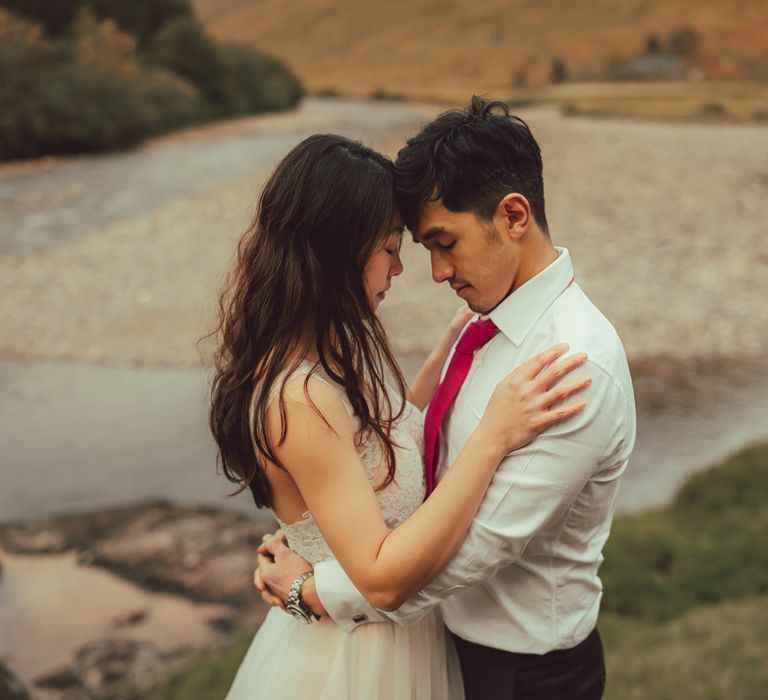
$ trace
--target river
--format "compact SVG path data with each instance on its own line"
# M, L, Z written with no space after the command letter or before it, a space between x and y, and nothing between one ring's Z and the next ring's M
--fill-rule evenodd
M230 485L215 470L215 452L206 427L206 376L202 370L149 367L98 366L82 361L68 362L0 355L0 520L8 521L160 498L215 504L253 512L249 497L226 498ZM0 168L0 255L15 256L44 253L117 220L159 207L164 203L269 169L289 147L311 132L334 131L374 140L386 132L415 127L439 109L434 105L310 99L295 113L246 119L171 136L131 152L41 161L16 173L8 165ZM701 404L685 411L663 409L641 414L637 447L620 493L619 510L632 511L668 503L686 475L751 442L768 438L768 381L761 375L753 381L727 388L712 402L701 392ZM407 374L413 376L419 353L402 356Z

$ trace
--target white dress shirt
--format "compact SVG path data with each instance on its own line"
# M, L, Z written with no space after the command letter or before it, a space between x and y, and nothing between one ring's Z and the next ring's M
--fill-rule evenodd
M620 475L624 472L635 440L636 420L632 384L624 349L615 330L574 281L569 251L559 247L556 260L506 298L488 315L501 331L475 355L469 374L442 426L438 477L453 463L478 424L496 384L525 360L559 342L569 342L571 352L587 352L589 360L574 376L591 375L593 383L577 397L588 401L585 411L546 430L530 444L509 454L499 466L457 555L435 579L394 613L377 612L360 594L334 559L314 566L319 599L331 617L344 629L389 618L405 626L419 619L439 603L447 628L466 640L507 651L543 654L551 650L569 648L584 640L596 624L602 591L598 570L612 520Z

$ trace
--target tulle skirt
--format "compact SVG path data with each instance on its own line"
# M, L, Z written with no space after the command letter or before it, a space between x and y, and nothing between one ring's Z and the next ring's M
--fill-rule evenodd
M459 664L455 650L438 612L434 610L416 624L406 628L391 622L371 623L360 626L352 632L342 631L328 616L311 625L303 624L278 608L272 608L250 646L225 700L464 700Z

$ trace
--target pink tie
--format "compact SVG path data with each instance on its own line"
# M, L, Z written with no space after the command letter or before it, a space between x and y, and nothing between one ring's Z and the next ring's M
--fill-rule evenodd
M425 447L425 470L427 485L427 496L435 489L436 470L439 460L439 437L440 427L447 412L457 395L470 369L475 351L487 343L499 330L491 320L478 320L471 323L461 336L442 382L437 389L428 407L424 425Z

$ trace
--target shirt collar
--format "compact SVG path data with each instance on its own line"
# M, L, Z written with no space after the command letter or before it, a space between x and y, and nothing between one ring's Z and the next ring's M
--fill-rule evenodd
M573 268L569 253L566 248L555 246L558 257L546 267L514 291L487 315L505 336L516 346L520 346L534 325L551 305L573 281Z

